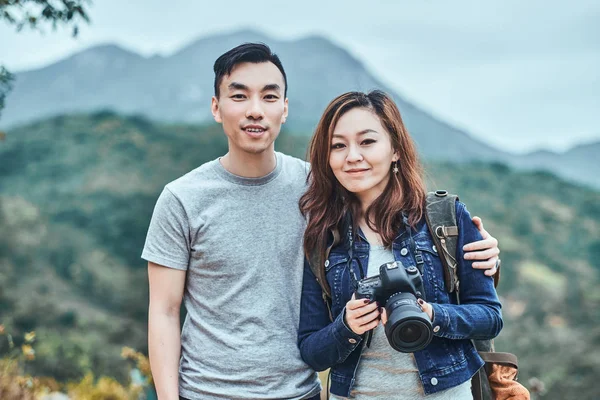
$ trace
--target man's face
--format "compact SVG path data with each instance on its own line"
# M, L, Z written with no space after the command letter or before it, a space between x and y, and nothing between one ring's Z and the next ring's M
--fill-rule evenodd
M229 151L233 153L240 152L255 154L274 149L274 143L287 116L288 110L288 101L284 96L285 86L283 76L277 67L271 62L262 63L243 63L236 66L232 71L230 75L224 76L220 85L220 97L212 97L212 111L215 121L222 124L229 143Z

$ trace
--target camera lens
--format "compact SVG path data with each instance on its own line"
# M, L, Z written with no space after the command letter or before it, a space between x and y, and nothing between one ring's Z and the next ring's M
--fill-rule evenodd
M417 341L421 337L421 332L420 328L417 324L409 322L400 328L399 335L403 340L405 342L409 343Z
M389 344L397 351L409 353L421 350L427 346L431 341L433 337L432 325L426 313L419 307L415 296L410 293L398 293L391 296L386 303L386 310L388 317L388 321L385 326L385 331Z

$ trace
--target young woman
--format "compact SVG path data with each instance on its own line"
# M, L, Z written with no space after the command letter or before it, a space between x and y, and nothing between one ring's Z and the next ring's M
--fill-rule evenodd
M372 399L471 399L470 378L484 364L469 340L494 338L502 328L501 308L493 284L493 279L464 259L463 245L480 240L481 236L464 205L457 201L456 210L459 233L457 254L460 289L458 297L445 290L443 268L425 221L424 211L426 194L415 145L405 128L399 110L391 98L380 90L368 93L350 92L337 97L328 105L312 139L309 152L312 167L307 191L300 201L300 208L309 221L304 236L305 251L309 260L323 260L318 265L331 290L331 301L325 301L321 287L308 263L305 267L299 331L299 347L304 361L318 372L331 367L331 393L333 398ZM388 342L384 328L387 319L384 304L354 297L358 280L380 274L380 265L395 261L394 265L422 276L425 301L419 298L420 313L430 322L431 341L426 347L411 353L396 351Z

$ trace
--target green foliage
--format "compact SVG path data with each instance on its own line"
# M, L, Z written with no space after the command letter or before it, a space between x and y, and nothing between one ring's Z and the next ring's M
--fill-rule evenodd
M18 33L25 28L39 31L43 33L43 26L51 25L54 30L60 25L72 25L72 34L75 38L78 34L80 22L84 22L89 23L89 17L86 9L88 4L90 4L90 0L65 0L61 1L53 0L0 0L0 22L2 22L15 27ZM0 65L0 112L4 109L6 97L12 88L11 81L15 78L4 66ZM6 135L2 132L0 132L0 141Z
M88 115L60 116L15 129L0 145L0 232L11 232L0 236L0 321L20 335L34 329L40 339L35 358L28 363L31 375L51 376L61 381L81 380L88 374L112 376L122 383L128 381L127 369L120 361L121 346L146 349L147 282L145 262L139 258L154 203L165 184L205 162L227 153L227 141L219 125L196 126L156 124L140 116L122 117L108 110ZM503 299L505 327L496 342L498 350L514 351L520 358L520 380L527 385L531 378L541 378L548 392L547 398L569 398L573 392L580 398L592 398L595 377L600 375L600 317L596 311L600 306L598 257L600 253L600 193L565 182L548 173L519 173L502 164L428 165L430 188L444 188L459 194L472 213L483 217L486 228L500 240L503 263L499 293ZM306 138L283 132L277 140L277 149L302 158L307 148Z
M12 81L14 80L14 76L3 66L0 65L0 115L5 106L5 101L6 97L12 88ZM0 140L4 138L4 134L0 131Z
M0 0L0 20L15 27L18 32L27 27L34 30L42 30L44 25L51 25L54 29L61 24L74 26L72 32L73 36L77 36L78 32L78 24L82 21L89 22L89 18L85 8L90 4L90 0L70 0L66 1L46 0Z
M61 398L66 397L71 399L86 400L141 400L154 397L154 391L150 386L152 382L148 358L144 355L128 347L122 347L120 356L121 361L115 364L128 370L130 377L127 384L122 384L113 378L104 376L95 379L93 373L89 372L79 379L71 377L55 376L54 378L33 376L28 373L31 362L36 359L36 354L42 354L49 338L38 346L36 332L28 332L22 337L14 338L6 329L4 325L0 325L0 348L4 345L9 348L0 359L0 398L4 400L26 400L41 399L57 395ZM57 365L48 365L47 370L64 374L63 365L71 365L59 359ZM55 378L69 380L66 385L58 382ZM72 345L75 341L66 341L66 346ZM62 341L58 348L63 349ZM46 364L51 360L45 358ZM129 360L125 363L122 359Z

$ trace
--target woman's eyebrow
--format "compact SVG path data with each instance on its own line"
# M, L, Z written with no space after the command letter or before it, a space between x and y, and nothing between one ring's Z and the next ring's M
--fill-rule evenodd
M366 129L359 132L358 131L358 135L363 135L369 133L374 133L378 134L379 133L375 130L368 128Z
M369 133L373 133L378 134L378 132L372 129L370 129L368 128L358 132L357 135L360 136ZM332 137L335 138L343 138L346 136L339 134L333 134Z

